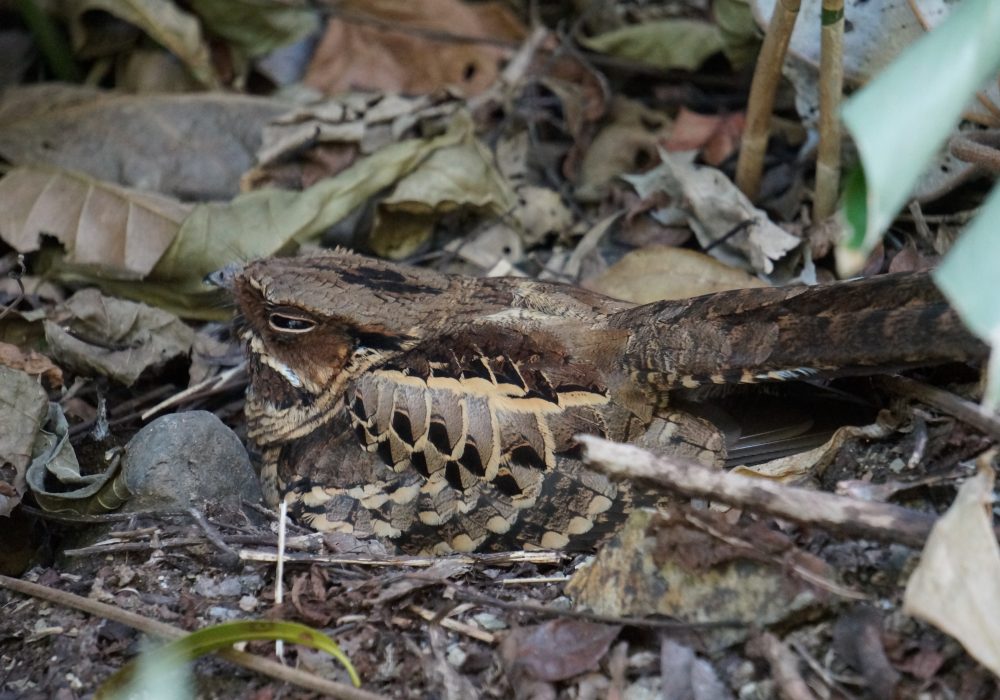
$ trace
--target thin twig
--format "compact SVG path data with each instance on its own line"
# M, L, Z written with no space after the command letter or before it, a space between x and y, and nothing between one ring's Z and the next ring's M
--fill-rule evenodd
M515 603L472 592L452 582L439 580L435 582L445 584L454 594L456 598L483 606L507 611L533 613L547 617L563 617L617 625L625 625L646 628L677 630L699 630L750 627L756 622L733 621L725 620L721 621L687 622L652 618L620 617L595 613L587 611L562 609L551 606L532 603Z
M239 565L240 559L238 552L226 543L221 535L218 531L204 516L198 509L191 507L186 510L190 516L203 531L208 541L223 553L223 564L228 568L234 568Z
M126 625L146 634L168 640L178 639L188 634L185 630L129 611L57 589L22 580L0 575L0 586L20 593ZM283 666L277 662L244 652L229 649L215 652L221 657L235 664L281 681L288 682L309 690L345 700L385 700L384 696L343 684L327 680L303 671Z
M945 390L902 376L882 376L875 379L877 383L894 394L918 400L973 427L996 440L1000 440L1000 420L993 415L981 411L978 405Z
M491 645L496 643L496 637L491 633L480 628L460 621L450 617L445 617L437 620L438 616L432 611L414 604L410 604L407 608L426 621L436 623L445 628L465 635Z
M568 556L561 552L541 550L512 552L456 554L444 556L398 556L392 555L376 556L365 554L312 555L306 554L285 554L285 563L345 565L355 565L381 567L402 566L420 568L426 568L443 561L452 561L469 565L488 566L510 565L527 563L553 565L561 562ZM278 557L276 551L240 550L240 558L246 561L276 562Z
M917 547L924 543L937 519L935 515L884 503L873 503L712 469L692 460L675 457L658 457L640 448L615 443L592 436L581 435L576 438L585 448L585 461L612 477L645 481L689 497L707 498L734 506L778 517L802 524L822 527L836 534L865 537Z
M165 409L178 405L187 399L196 396L213 394L229 389L231 379L233 382L232 386L238 386L244 373L246 362L241 363L215 376L210 377L171 396L145 411L141 416L141 420L145 421Z

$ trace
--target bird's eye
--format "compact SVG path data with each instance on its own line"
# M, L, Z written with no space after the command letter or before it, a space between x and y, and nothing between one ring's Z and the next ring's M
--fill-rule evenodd
M304 333L310 331L316 326L316 322L309 318L283 313L271 313L268 319L270 327L274 330L287 333Z

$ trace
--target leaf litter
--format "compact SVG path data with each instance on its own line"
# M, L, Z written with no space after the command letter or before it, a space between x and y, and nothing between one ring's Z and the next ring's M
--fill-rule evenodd
M179 63L192 83L215 89L191 95L150 95L41 83L10 88L0 98L0 153L12 166L0 180L0 253L26 253L30 272L2 289L0 373L0 572L188 629L257 616L304 622L330 633L358 669L367 691L395 697L910 697L991 697L997 686L996 593L992 466L982 455L992 439L936 406L917 408L898 400L872 425L843 428L811 452L737 471L741 477L899 500L912 510L941 515L923 551L886 533L880 542L773 516L747 505L676 498L662 514L637 512L617 537L594 556L521 552L435 559L397 555L347 536L325 536L288 525L284 603L274 602L275 516L241 500L232 483L246 466L239 352L227 324L197 321L228 315L201 277L233 261L335 243L456 272L532 275L570 281L636 302L832 276L830 224L802 217L809 194L798 141L776 137L767 176L781 196L750 203L731 183L747 83L725 63L751 57L758 37L744 2L633 6L566 17L544 2L539 17L489 3L425 0L403 10L386 3L342 3L334 13L298 6L247 9L246 22L205 2L151 5L103 0L80 5L116 19L102 24L84 10L66 16L77 57L120 88L160 68L137 69L141 54ZM85 696L137 654L140 634L122 621L15 595L0 584L2 694L33 698ZM49 488L61 463L41 475L31 496L25 477L36 447L69 449L83 484L104 483L102 469L122 450L124 467L167 486L136 499L140 512L101 514ZM946 249L964 201L953 211L912 219L869 260L869 273L921 268ZM194 666L198 691L223 697L307 697L311 694L209 657ZM286 656L318 676L343 683L344 671L307 650L286 647ZM958 368L919 377L960 394L975 392L976 374ZM264 65L286 49L288 83L279 90L263 87ZM810 73L802 69L793 81L807 127ZM174 395L179 415L144 421ZM808 65L811 47L793 38L793 50ZM529 30L529 18L573 31ZM272 655L272 644L250 642L249 651ZM856 34L864 50L876 41Z

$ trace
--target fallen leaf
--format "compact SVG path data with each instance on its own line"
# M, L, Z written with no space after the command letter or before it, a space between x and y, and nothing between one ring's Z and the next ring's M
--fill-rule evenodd
M663 70L676 69L695 70L710 56L722 50L723 44L718 28L709 22L678 18L647 22L618 29L592 37L579 38L580 43L591 50L657 67Z
M49 261L48 273L63 280L96 284L112 295L138 299L187 317L200 318L223 318L229 314L220 304L220 291L204 283L204 277L234 260L246 260L267 256L316 237L421 163L435 150L455 144L467 137L471 126L468 120L455 118L448 132L429 139L409 139L383 148L334 177L328 178L301 192L269 189L245 193L228 202L203 203L194 207L170 245L147 276L140 282L99 274L57 258Z
M768 531L765 522L750 528L725 522L723 513L701 512L693 514L698 520L711 519L711 529L718 537L688 523L685 511L666 517L641 509L633 511L623 528L598 553L592 561L575 572L564 590L579 605L600 614L622 616L662 614L688 623L738 619L760 627L776 623L815 605L818 599L812 589L787 573L793 559L820 576L829 575L827 567L814 557L796 549L783 535ZM720 649L743 640L749 631L745 628L703 630L702 639L708 649Z
M511 214L521 226L524 244L530 247L542 243L547 237L560 235L572 226L573 216L564 203L561 195L554 190L544 187L526 185L517 189L517 202Z
M904 612L926 621L958 640L967 652L996 675L1000 675L1000 629L995 622L1000 619L1000 549L993 528L993 490L995 475L986 458L981 458L978 472L963 484L951 506L934 527L921 555L920 563L909 579L904 596Z
M0 182L0 237L21 254L40 250L43 235L55 237L65 247L67 263L91 268L98 274L109 274L122 278L140 279L150 273L176 236L182 222L191 210L191 206L165 196L125 188L66 171L55 171L26 167L12 169Z
M127 492L119 496L114 493L114 485L109 483L117 473L117 460L104 470L96 469L94 464L88 464L87 474L83 473L73 447L69 440L69 424L59 403L50 402L44 424L35 436L32 451L32 460L26 472L27 484L39 506L49 512L67 511L84 514L105 512L121 505L122 498L127 498Z
M717 166L730 157L738 149L745 119L743 113L723 115L707 115L697 113L682 107L675 120L672 131L663 146L668 151L679 151L696 150L700 152L704 161L709 165Z
M169 312L134 302L102 296L98 290L91 288L78 291L62 306L60 322L45 320L45 334L53 355L64 365L84 374L108 376L127 386L133 384L144 371L189 353L195 337L194 331Z
M640 304L669 299L682 299L721 291L768 286L763 282L742 270L728 266L705 254L686 249L667 246L649 246L629 253L596 278L582 281L584 287L615 298Z
M689 224L703 247L711 247L713 255L720 256L724 262L736 262L735 254L748 261L754 270L767 274L773 270L775 261L782 258L801 243L801 239L787 232L772 222L765 212L755 207L723 173L711 167L694 165L666 151L661 151L661 164L645 174L624 176L625 180L634 186L641 197L646 198L657 192L667 192L689 216Z
M368 89L389 92L428 93L448 87L458 87L467 95L475 95L491 85L497 77L501 63L512 51L495 45L497 41L518 42L527 34L517 17L500 3L464 3L457 0L415 0L404 4L386 0L351 0L338 4L337 16L330 19L304 78L307 85L330 95L354 89ZM466 41L452 41L448 35L461 35ZM489 40L494 43L467 41L476 38Z
M275 184L286 189L302 189L325 177L336 175L362 156L370 154L394 142L440 131L440 124L461 108L459 101L448 95L438 97L389 95L374 93L346 93L284 114L272 120L263 130L261 145L257 153L257 165L243 177L244 189L257 189Z
M84 173L97 180L187 200L228 199L239 192L240 177L253 163L262 128L272 119L288 111L291 104L275 99L220 93L204 93L180 95L131 95L57 84L45 83L8 89L0 102L0 155L15 165L46 166Z
M188 4L200 21L215 37L220 38L247 57L260 56L282 46L289 44L314 31L318 26L317 10L306 4L286 3L263 3L258 0L189 0Z
M712 7L713 18L719 30L723 46L722 49L732 65L738 71L752 65L758 56L761 43L761 37L752 13L748 0L714 0Z
M668 138L672 127L672 120L665 114L649 108L636 101L616 96L611 108L610 121L598 133L582 158L575 196L583 202L598 201L614 178L656 163L658 144Z
M567 679L593 669L608 651L612 642L617 638L622 627L571 619L557 619L534 626L516 628L505 637L500 650L504 665L509 674L524 675L533 680L554 682Z
M515 197L513 191L493 165L484 147L470 138L460 143L434 150L420 165L399 180L391 193L379 203L373 228L368 241L373 251L382 257L397 260L411 256L428 240L438 219L444 214L464 208L482 215L499 216L514 207Z
M719 678L714 668L707 660L698 658L692 648L665 637L661 643L660 664L660 673L662 680L662 697L674 700L731 700L733 695Z
M46 356L34 350L25 351L15 345L0 341L0 365L22 371L32 376L41 377L46 386L51 389L61 388L63 384L62 370L57 366Z
M91 38L86 21L87 12L103 11L139 28L181 60L198 80L206 87L221 87L221 83L212 63L209 46L203 34L197 17L182 9L179 4L157 0L83 0L72 4L72 14L70 18L71 38L76 49L85 51Z
M20 501L26 490L25 474L32 457L32 448L35 437L46 417L48 409L48 398L36 379L24 372L0 365L0 517L9 517L13 509Z

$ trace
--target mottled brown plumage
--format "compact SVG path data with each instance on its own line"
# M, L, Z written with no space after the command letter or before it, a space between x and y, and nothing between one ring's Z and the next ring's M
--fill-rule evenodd
M248 432L258 456L270 501L287 500L294 516L316 528L385 537L408 549L439 551L508 548L513 546L586 547L609 535L633 503L629 487L614 484L580 464L572 436L586 432L692 457L709 464L722 464L727 450L721 430L706 420L670 407L672 397L707 384L750 383L875 372L904 366L979 358L985 351L964 329L925 275L890 276L823 287L749 290L636 307L570 286L513 278L464 278L392 264L341 251L305 257L251 262L233 276L230 284L241 315L240 334L247 347L251 381L247 399Z

